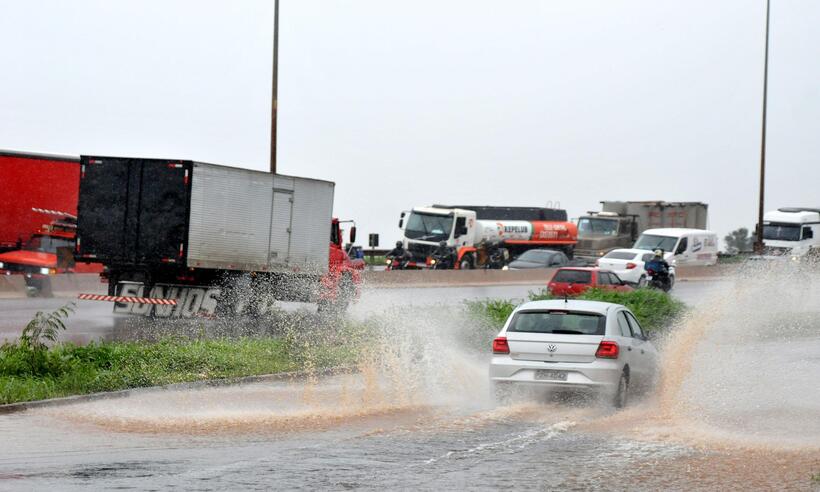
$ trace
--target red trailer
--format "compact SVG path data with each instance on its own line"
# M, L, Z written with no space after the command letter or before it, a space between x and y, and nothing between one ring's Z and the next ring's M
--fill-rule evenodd
M75 248L77 210L81 169L79 157L0 151L0 267L0 275L24 275L27 287L34 292L48 296L51 292L50 276L62 273L101 273L104 267L98 263L74 263L72 253Z
M76 217L79 189L80 169L79 156L75 156L29 153L0 150L0 252L21 248L34 234L43 229L44 225L50 223L53 218L34 209L38 209L64 212Z

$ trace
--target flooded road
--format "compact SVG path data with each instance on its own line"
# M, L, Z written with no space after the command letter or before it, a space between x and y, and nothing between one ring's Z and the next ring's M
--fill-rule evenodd
M587 401L524 400L499 407L490 399L486 379L487 355L463 345L459 319L430 315L411 320L393 319L378 357L362 363L357 373L329 377L181 391L140 391L130 397L40 409L0 417L0 486L1 490L112 488L156 490L172 487L188 490L265 489L413 489L432 490L517 488L531 490L696 490L736 489L819 490L820 465L820 298L812 285L796 290L772 290L769 283L715 282L688 294L694 307L685 321L664 340L661 384L655 391L621 411Z

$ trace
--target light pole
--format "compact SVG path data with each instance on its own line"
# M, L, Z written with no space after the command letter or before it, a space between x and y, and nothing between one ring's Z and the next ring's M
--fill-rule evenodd
M278 95L278 45L279 23L279 0L274 0L274 22L273 45L272 74L272 92L271 115L270 163L270 173L276 173L277 167L277 117Z
M761 254L764 248L763 237L764 191L765 193L765 171L766 149L767 109L767 91L768 69L769 33L770 0L766 0L766 22L765 37L764 72L763 97L762 125L761 140L760 167L759 199L758 210L758 219L756 233L756 240L754 245L754 249L757 254Z

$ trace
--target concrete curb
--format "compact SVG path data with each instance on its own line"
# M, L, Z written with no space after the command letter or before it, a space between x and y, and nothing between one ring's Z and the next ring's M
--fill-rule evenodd
M177 383L166 385L135 388L108 392L103 392L33 401L0 405L0 415L17 413L32 409L60 406L110 399L122 398L143 393L172 390L187 390L229 386L265 382L274 382L295 379L303 379L313 376L320 376L325 377L356 372L356 368L351 366L340 366L342 367L326 368L314 372L306 371L297 371L233 378L227 378Z

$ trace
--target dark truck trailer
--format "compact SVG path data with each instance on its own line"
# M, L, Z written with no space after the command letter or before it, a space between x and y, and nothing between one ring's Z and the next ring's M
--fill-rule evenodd
M104 263L109 281L109 294L178 299L177 307L156 307L156 313L169 316L213 315L216 309L240 312L250 299L262 296L277 300L312 300L313 289L328 269L328 226L331 222L334 187L332 182L287 176L184 160L82 156L78 212L77 261ZM145 314L142 310L152 310L152 305L118 305L117 310Z
M441 205L435 204L433 208L473 210L476 214L476 220L510 220L533 221L556 221L563 222L567 221L567 210L561 209L534 207L514 207L492 206L454 205Z

